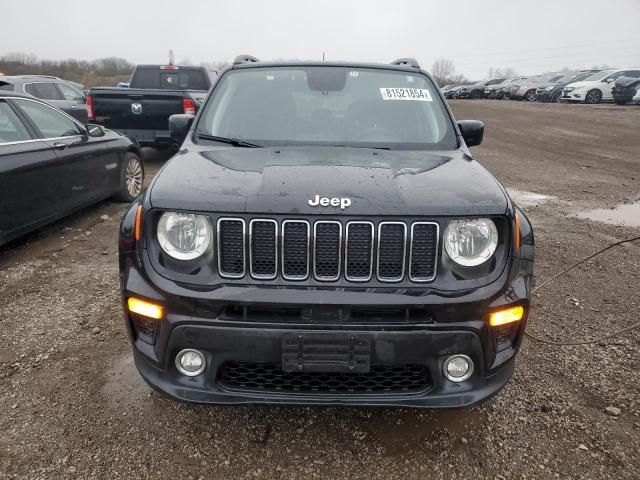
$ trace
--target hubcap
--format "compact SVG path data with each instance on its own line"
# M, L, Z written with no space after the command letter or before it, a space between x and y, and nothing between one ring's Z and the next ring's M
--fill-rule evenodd
M142 189L143 176L142 169L140 163L137 159L131 158L128 163L126 170L126 187L129 194L133 197L135 197L139 195Z

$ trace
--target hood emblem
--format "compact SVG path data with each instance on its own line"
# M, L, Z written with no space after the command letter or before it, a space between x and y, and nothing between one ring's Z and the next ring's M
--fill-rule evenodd
M343 210L351 205L352 202L350 198L346 197L335 197L331 198L327 197L320 197L320 195L316 194L313 199L308 199L308 204L313 207L321 206L324 207L330 206L335 207L339 206L341 210Z
M142 105L139 103L132 103L131 106L131 110L133 114L138 115L142 113Z

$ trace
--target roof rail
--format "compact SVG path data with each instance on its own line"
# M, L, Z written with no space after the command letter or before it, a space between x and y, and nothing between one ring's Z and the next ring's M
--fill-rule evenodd
M407 66L418 69L420 69L420 66L417 60L413 58L402 58L392 61L391 63L392 65Z
M234 60L233 65L237 65L249 63L255 63L260 61L255 57L250 55L244 54L246 55L238 55Z

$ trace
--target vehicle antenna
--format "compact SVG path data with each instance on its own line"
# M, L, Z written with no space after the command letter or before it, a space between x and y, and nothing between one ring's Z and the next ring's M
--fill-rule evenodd
M323 52L322 56L322 60L324 63L325 59L325 52Z
M173 50L169 50L169 65L174 65L174 54Z

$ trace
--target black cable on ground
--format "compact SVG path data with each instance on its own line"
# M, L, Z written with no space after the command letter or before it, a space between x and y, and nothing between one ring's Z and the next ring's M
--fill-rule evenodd
M589 340L570 342L563 342L544 339L525 331L525 335L530 338L541 343L560 346L570 346L592 344L599 343L603 341L622 334L640 327L640 322L639 322L628 327L611 333L604 336ZM640 240L640 235L632 238L616 242L575 263L533 289L532 294L541 289L580 265L613 248L620 245Z

